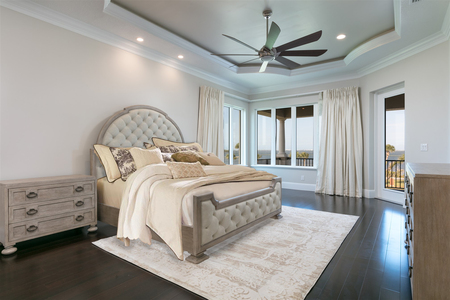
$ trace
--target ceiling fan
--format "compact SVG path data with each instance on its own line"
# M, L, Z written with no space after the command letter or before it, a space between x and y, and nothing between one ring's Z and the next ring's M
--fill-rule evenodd
M256 54L211 54L217 56L259 56L243 63L246 63L258 59L262 60L262 64L259 72L264 72L269 62L275 60L285 65L291 70L300 66L301 65L284 57L287 56L304 56L317 57L324 54L327 50L299 50L287 51L287 50L300 46L314 42L319 40L322 34L321 30L311 34L281 45L277 47L273 47L281 31L278 25L273 21L269 30L268 26L270 17L272 14L272 10L264 10L263 15L266 20L266 44L259 50L233 37L223 34L224 36L249 48L258 53Z

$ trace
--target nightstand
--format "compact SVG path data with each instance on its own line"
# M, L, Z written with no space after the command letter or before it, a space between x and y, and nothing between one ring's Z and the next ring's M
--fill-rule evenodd
M63 176L16 180L0 181L0 242L5 248L1 253L5 255L12 254L17 251L15 243L67 230L90 225L89 232L97 231L97 194L95 177L86 175L71 175Z

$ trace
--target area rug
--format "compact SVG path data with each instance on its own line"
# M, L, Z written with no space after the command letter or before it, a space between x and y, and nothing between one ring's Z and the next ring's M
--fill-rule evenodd
M134 240L129 247L125 247L122 242L115 237L106 238L93 243L108 252L208 299L304 299L332 258L354 225L358 217L354 216L303 209L283 206L282 211L283 218L278 220L270 219L208 250L209 259L197 265L183 261L179 261L167 246L155 241L151 246Z

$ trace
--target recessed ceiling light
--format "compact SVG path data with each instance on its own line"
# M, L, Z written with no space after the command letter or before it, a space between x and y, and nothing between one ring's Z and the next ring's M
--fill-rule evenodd
M341 34L337 36L337 39L341 40L342 39L346 38L346 35L345 34Z
M182 55L178 55L179 60L180 59L183 59L185 57Z
M138 42L142 42L145 40L143 38L139 37L136 39Z

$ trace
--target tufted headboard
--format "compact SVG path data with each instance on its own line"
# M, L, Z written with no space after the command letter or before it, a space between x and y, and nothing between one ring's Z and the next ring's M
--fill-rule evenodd
M154 107L143 105L136 105L127 107L111 116L103 126L98 136L96 144L100 144L113 147L144 147L144 142L151 143L152 136L176 142L184 142L182 134L176 123L164 112ZM93 149L91 149L91 174L99 178L104 177L105 173L103 167L95 154Z

